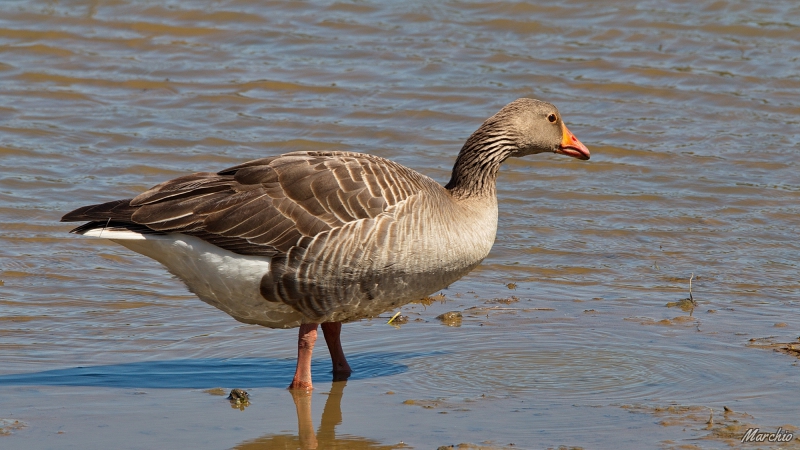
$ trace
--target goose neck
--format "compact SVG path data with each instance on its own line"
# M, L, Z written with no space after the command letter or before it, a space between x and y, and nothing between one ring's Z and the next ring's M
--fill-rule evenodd
M493 139L489 135L476 136L477 131L464 145L459 154L454 165L450 181L445 187L457 199L476 197L496 197L496 181L500 164L511 155L513 150L506 139L499 137Z

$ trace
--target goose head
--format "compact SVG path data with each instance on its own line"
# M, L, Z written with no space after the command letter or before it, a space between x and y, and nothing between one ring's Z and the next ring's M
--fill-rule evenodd
M445 186L455 198L465 198L475 196L486 198L495 195L495 182L500 164L509 157L518 157L547 152L557 153L583 160L590 159L590 152L566 127L557 108L549 103L531 98L520 98L510 103L484 122L468 139L460 151L455 163L449 183Z
M578 140L569 130L564 123L558 109L552 104L539 100L527 98L522 98L510 103L485 122L481 128L487 127L491 131L487 134L496 135L498 131L507 136L509 146L507 156L520 157L539 153L550 152L562 154L584 160L590 159L590 153L587 147Z

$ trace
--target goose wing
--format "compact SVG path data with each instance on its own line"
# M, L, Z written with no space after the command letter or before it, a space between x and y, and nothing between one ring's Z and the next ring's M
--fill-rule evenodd
M73 232L93 226L134 226L153 233L178 232L194 235L218 246L240 254L271 256L286 252L304 237L313 237L351 222L375 217L419 192L434 181L401 165L373 155L345 152L295 152L248 162L216 173L196 173L164 182L131 199L84 207L65 215L62 221L92 221Z

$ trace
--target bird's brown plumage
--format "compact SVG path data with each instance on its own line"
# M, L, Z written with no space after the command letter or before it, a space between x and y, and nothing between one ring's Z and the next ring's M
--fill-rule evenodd
M283 303L303 315L304 321L355 320L440 290L467 273L486 256L495 238L497 213L495 185L499 165L508 157L563 149L566 130L554 105L531 99L519 99L500 110L471 135L458 155L450 182L445 188L429 178L399 164L373 155L345 152L296 152L252 161L215 173L196 173L161 183L134 198L80 208L64 216L61 221L89 221L72 232L81 233L97 229L126 230L145 235L192 236L238 255L268 258L269 268L260 280L261 309L268 310L272 307L262 302ZM285 322L254 318L245 310L253 306L228 297L226 286L218 296L211 287L184 280L190 288L204 299L239 319L269 326L295 326L300 323L294 316ZM577 140L569 142L572 154L587 160L589 152Z
M140 225L153 232L178 232L193 235L238 254L272 256L287 252L303 238L308 238L358 220L373 218L430 185L432 180L400 165L376 156L346 152L297 152L252 161L215 173L196 173L164 182L133 198L80 208L64 216L61 221L93 221L95 226L123 222Z
M552 152L589 160L589 151L567 129L553 105L533 99L517 99L486 120L469 138L457 156L450 182L444 187L427 177L391 161L372 155L343 152L298 152L251 161L216 173L195 173L160 184L134 198L83 207L64 215L61 221L89 221L72 232L106 237L160 262L183 281L198 297L241 321L272 327L300 327L297 369L290 388L311 388L310 360L318 322L322 324L331 353L334 373L350 374L339 339L341 322L369 317L445 288L479 264L493 246L497 224L496 178L500 164L509 157Z

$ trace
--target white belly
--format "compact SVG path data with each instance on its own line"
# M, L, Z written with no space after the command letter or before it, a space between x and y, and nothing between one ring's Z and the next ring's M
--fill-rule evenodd
M205 302L225 312L240 321L276 328L294 328L305 322L302 315L286 304L267 301L260 293L259 288L262 277L270 271L270 258L264 257L240 255L213 245L195 237L177 233L162 235L143 235L131 232L106 232L99 236L99 229L97 234L90 232L86 234L107 238L136 252L154 259L162 264L174 275L183 281L192 292Z

